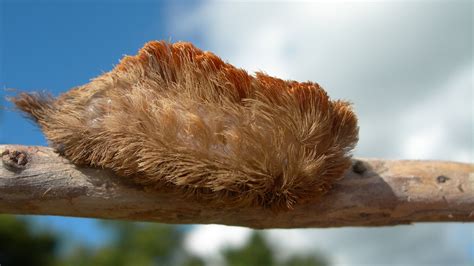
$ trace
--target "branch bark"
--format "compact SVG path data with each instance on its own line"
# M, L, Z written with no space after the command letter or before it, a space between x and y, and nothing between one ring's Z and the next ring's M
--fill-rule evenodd
M260 228L340 227L345 226L375 226L405 224L416 222L474 222L474 164L434 161L393 161L369 159L354 160L353 166L325 197L315 202L310 202L296 206L293 210L275 213L270 210L253 208L233 210L211 208L200 202L182 199L174 195L146 191L141 187L130 183L106 170L76 167L47 147L29 147L14 145L0 145L2 160L0 167L0 213L54 215L147 221L166 223L212 223Z

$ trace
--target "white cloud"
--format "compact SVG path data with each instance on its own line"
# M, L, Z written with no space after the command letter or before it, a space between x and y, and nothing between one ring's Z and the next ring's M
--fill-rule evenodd
M474 254L469 253L474 244L474 234L472 226L468 224L418 224L393 227L365 228L305 229L274 229L265 231L268 243L278 251L278 258L285 258L297 254L310 254L323 255L334 265L402 265L406 266L413 265L467 265L474 260ZM238 227L215 225L199 225L185 237L185 248L194 254L206 257L211 264L219 265L223 263L218 253L226 247L235 247L242 246L251 233L250 229Z
M309 80L320 82L332 97L349 99L353 102L360 121L360 141L356 152L357 156L397 159L413 158L473 161L473 112L472 1L467 1L319 1L311 3L273 2L207 2L188 13L182 13L176 9L171 22L176 39L187 40L187 36L199 36L201 48L212 51L234 65L252 71L261 70L284 79ZM364 229L272 230L267 233L273 244L280 245L280 254L302 251L321 251L337 265L377 265L390 263L404 265L436 264L441 265L465 265L474 263L474 255L467 250L474 247L473 226L468 224L418 224L414 226ZM210 254L204 247L216 250L238 235L232 228L198 227L187 241L189 248L201 254Z
M278 245L282 251L289 254L298 253L303 250L307 253L317 252L330 256L329 260L335 265L428 265L467 265L470 258L466 248L474 239L468 235L460 235L461 232L472 232L472 228L467 224L418 224L413 226L404 226L377 228L310 229L302 230L270 230L268 235L271 242Z
M465 162L474 162L474 143L473 139L474 135L473 124L473 98L472 65L447 78L445 82L439 85L440 89L436 94L421 100L415 105L400 112L401 121L399 140L402 144L400 153L404 158L421 159L434 159L449 160Z
M416 131L412 135L408 136L404 142L403 149L405 154L407 158L416 159L426 158L433 153L437 144L441 142L445 135L443 128L438 125L432 127L419 130L416 129L419 127L414 127Z
M212 256L217 256L222 249L228 247L235 247L242 246L245 242L250 234L251 230L247 228L221 225L204 225L202 226L198 226L186 235L185 244L186 249L194 254L207 257Z

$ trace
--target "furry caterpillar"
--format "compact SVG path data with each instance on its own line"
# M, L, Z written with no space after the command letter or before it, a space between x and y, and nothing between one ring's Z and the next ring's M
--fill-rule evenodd
M350 153L358 139L357 119L348 102L330 100L327 94L317 83L285 81L259 72L254 76L223 61L212 53L199 50L191 44L182 42L173 44L154 41L146 44L136 56L127 56L111 71L96 78L89 83L75 88L56 98L38 93L22 93L12 99L13 103L37 122L52 145L60 150L64 156L76 164L111 169L118 175L154 189L166 189L209 202L218 206L234 207L257 206L280 210L291 209L292 205L322 196L350 165Z

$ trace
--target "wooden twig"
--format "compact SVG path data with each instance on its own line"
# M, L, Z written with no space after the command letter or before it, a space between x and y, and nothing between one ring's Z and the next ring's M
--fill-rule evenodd
M181 198L175 195L152 192L130 183L106 170L76 167L47 147L29 147L13 145L0 145L2 160L0 167L0 212L12 214L32 214L119 219L168 223L212 223L262 228L340 227L345 226L373 226L406 224L414 222L474 222L474 164L434 161L395 161L364 159L354 160L353 166L325 197L317 201L298 205L291 211L274 212L266 209L219 209L207 207L203 202Z

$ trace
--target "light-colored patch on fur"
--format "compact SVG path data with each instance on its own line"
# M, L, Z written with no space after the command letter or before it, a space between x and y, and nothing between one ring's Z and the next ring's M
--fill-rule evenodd
M358 133L357 120L348 103L343 101L331 101L324 90L316 83L307 82L285 81L260 73L253 76L224 62L212 53L202 51L187 43L148 42L137 56L126 56L115 69L93 80L88 84L75 88L55 99L40 94L21 94L13 100L17 107L30 115L38 122L46 136L56 146L61 146L66 157L77 164L108 168L139 183L159 190L164 188L220 206L232 207L261 206L281 210L291 208L294 204L323 195L350 165L350 152L356 144Z

